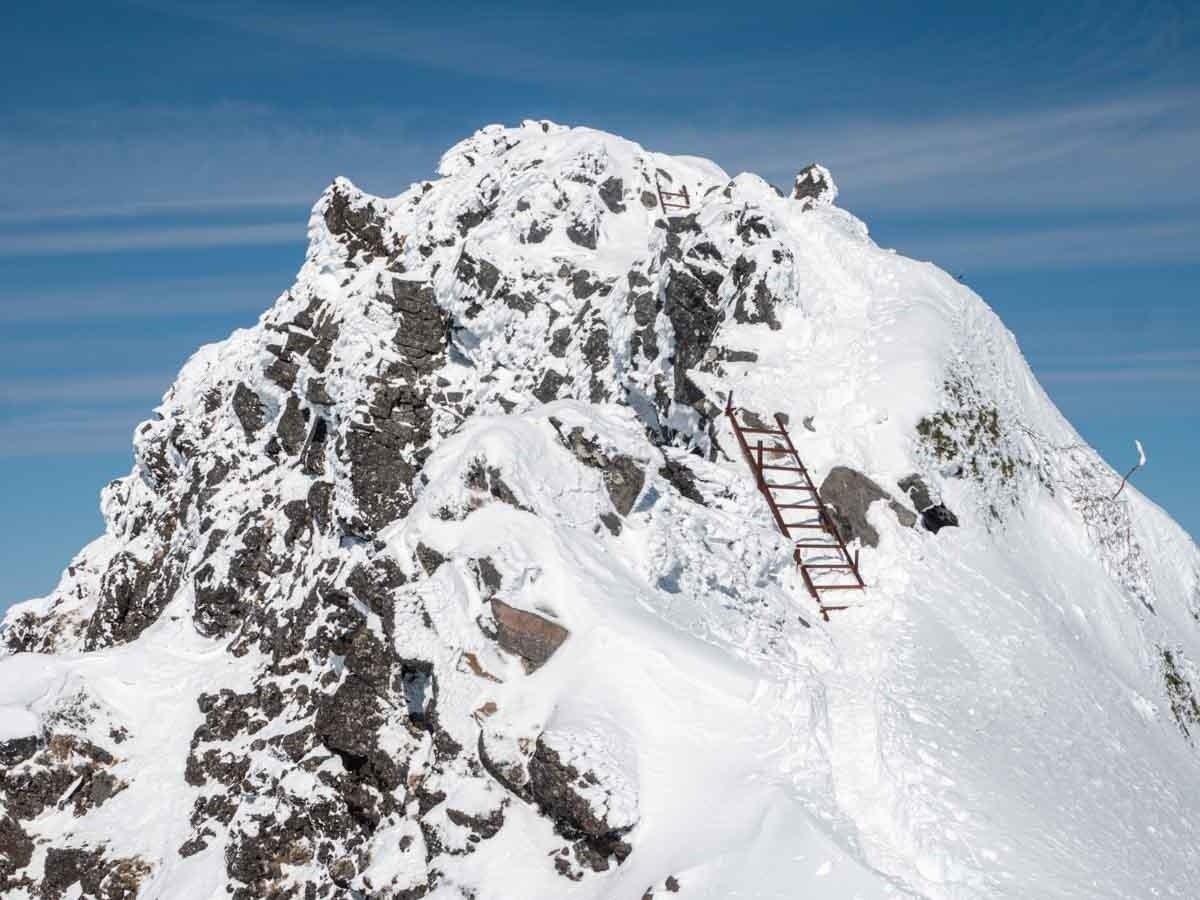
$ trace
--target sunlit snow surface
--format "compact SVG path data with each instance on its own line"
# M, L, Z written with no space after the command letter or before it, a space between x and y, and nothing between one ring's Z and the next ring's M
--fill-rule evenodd
M876 247L859 220L832 205L805 210L752 174L731 178L707 160L656 154L602 132L529 123L518 129L489 128L445 154L438 179L383 202L389 230L405 239L405 278L432 278L440 305L461 319L471 302L454 275L463 248L546 302L527 315L497 302L476 315L443 376L478 405L462 423L442 411L414 510L378 535L413 576L416 545L434 548L452 562L404 589L422 600L436 631L396 634L405 651L433 661L441 679L440 716L462 745L474 747L480 730L543 735L567 760L580 753L603 786L592 799L615 822L635 823L627 862L574 883L557 875L546 857L563 843L533 808L515 800L499 835L440 865L447 877L429 897L492 900L666 896L665 877L678 878L681 898L1194 898L1200 895L1200 756L1172 717L1159 648L1200 661L1200 553L1182 531L1130 484L1118 509L1099 503L1121 483L1050 404L1003 325L976 294L937 268ZM902 500L897 479L921 472L962 522L937 534L901 527L882 503L869 512L882 543L861 553L868 590L827 624L817 616L721 419L715 460L696 411L674 406L666 416L681 436L667 452L693 469L708 506L688 501L655 473L664 461L629 402L669 369L670 331L651 365L630 353L629 272L655 273L666 232L638 196L658 168L689 190L700 233L684 235L683 250L707 240L728 262L742 254L769 275L781 328L724 321L718 343L759 357L691 374L716 406L729 389L747 409L787 414L800 455L819 477L837 464L859 469ZM133 644L85 653L69 627L55 654L20 654L0 660L0 741L41 732L46 715L83 689L97 708L87 734L120 758L113 771L131 786L85 818L52 808L25 827L39 842L30 871L38 872L48 846L95 844L154 863L142 897L196 900L226 896L221 847L181 859L195 792L182 778L201 691L248 689L262 661L195 634L189 584ZM185 367L147 434L192 419L212 385L241 380L271 393L261 374L272 323L292 316L317 294L344 306L336 369L325 380L345 428L395 330L365 298L386 274L383 259L347 270L342 247L314 214L308 257L295 285L256 326L199 351ZM1004 452L1024 461L1011 478L951 476L918 439L917 423L947 407L947 382L966 383L1006 424ZM504 601L552 616L572 634L547 665L528 676L475 625L484 603L466 561L487 556L504 576ZM105 492L109 533L87 548L53 595L10 612L8 622L31 610L79 624L90 616L100 572L117 551L143 552L119 510L147 488L141 461L132 478ZM588 366L575 349L553 364L576 380L576 396L540 405L528 391L554 329L577 320L586 303L610 334L609 402L587 403ZM564 447L552 418L563 431L578 426L645 466L647 482L619 537L596 525L609 506L603 478ZM488 502L455 519L438 513L470 506L462 475L482 455L527 508ZM568 213L597 222L597 249L577 246L557 226L542 243L521 242L532 221L561 222ZM300 473L258 456L261 479L246 490L289 498L307 489ZM406 862L389 851L408 825L377 835L371 870L377 882L403 878ZM568 177L582 167L598 180L617 174L627 188L622 214L603 210L591 186ZM565 262L611 287L583 301L556 274ZM232 528L248 502L232 483L214 502L214 516ZM753 207L772 237L750 245L737 234L735 215ZM461 652L474 652L504 683L453 674ZM484 195L500 197L488 218L461 235L456 221ZM228 415L206 444L241 448L244 436ZM297 569L275 602L301 602L302 574ZM351 566L365 550L322 537ZM470 713L490 701L499 711L480 726ZM337 481L339 511L353 504L345 480ZM107 737L117 726L131 734L118 748ZM731 303L730 278L717 295Z

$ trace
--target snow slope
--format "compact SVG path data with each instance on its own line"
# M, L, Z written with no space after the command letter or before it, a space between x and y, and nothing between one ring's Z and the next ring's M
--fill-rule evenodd
M380 199L339 178L313 208L308 255L294 285L250 328L197 352L135 440L134 471L104 489L105 534L80 552L53 593L10 610L0 638L0 888L6 897L605 898L1130 898L1199 896L1200 551L1162 511L1128 486L1083 442L1039 388L1010 333L976 294L937 268L875 246L862 223L834 205L836 189L823 167L804 169L790 194L694 157L670 157L596 130L529 122L486 128L447 151L436 179ZM857 509L878 540L854 525L869 589L828 623L817 616L721 414L730 390L741 408L786 416L801 456L817 477L842 466L896 500ZM935 532L910 522L933 503L952 510L960 524ZM662 209L659 192L687 188L688 209ZM857 498L829 490L825 498L852 519Z

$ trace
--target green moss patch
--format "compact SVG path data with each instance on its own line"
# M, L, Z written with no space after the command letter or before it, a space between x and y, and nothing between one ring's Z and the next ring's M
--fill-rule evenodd
M1015 454L1009 447L1008 430L996 406L985 399L968 377L954 377L944 383L947 408L921 419L915 427L921 443L940 464L959 464L963 473L981 481L994 477L1005 483L1013 482L1020 468L1028 465L1027 461Z

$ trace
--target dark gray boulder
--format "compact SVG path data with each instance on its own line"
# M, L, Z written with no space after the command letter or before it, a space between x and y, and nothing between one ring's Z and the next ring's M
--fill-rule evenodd
M848 542L858 539L866 546L877 547L879 542L879 533L867 520L867 511L875 501L886 500L902 525L913 528L917 518L913 512L897 502L879 485L862 473L845 466L838 466L831 470L820 487L819 492L844 540Z
M957 527L959 522L955 514L943 505L939 504L928 508L921 513L922 524L929 532L936 533L945 527Z
M915 508L921 515L921 521L924 528L932 533L937 533L941 528L958 526L959 522L956 515L942 503L934 503L934 498L926 482L918 474L912 474L898 481L899 487L907 493Z
M644 485L645 477L643 470L631 457L619 455L611 458L605 469L605 484L614 507L621 516L627 516L631 510Z
M929 488L923 479L918 474L912 474L898 481L898 486L908 495L916 511L921 512L933 505Z
M588 249L597 249L598 230L594 223L579 221L575 221L566 228L566 235L571 242Z
M694 472L684 464L675 460L667 459L664 466L660 467L659 474L663 477L685 497L690 500L701 505L707 505L703 496L697 487Z

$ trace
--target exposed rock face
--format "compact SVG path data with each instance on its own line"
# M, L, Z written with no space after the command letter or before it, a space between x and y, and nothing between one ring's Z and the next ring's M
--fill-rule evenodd
M898 485L909 497L918 514L933 505L929 488L923 479L916 473L899 480Z
M141 563L131 554L124 553L114 557L102 581L100 601L88 627L86 648L92 649L132 640L157 619L162 610L173 596L178 584L179 573L177 567L169 564L161 567L157 572Z
M0 889L14 891L24 887L31 887L33 883L26 878L19 878L15 875L30 864L34 847L33 840L13 817L3 814L0 818Z
M624 191L623 179L616 176L611 176L599 185L599 196L611 213L623 213L626 208L623 201Z
M567 435L563 435L560 427L559 432L564 442L581 462L590 467L602 470L606 487L616 512L621 516L628 516L645 483L645 471L634 459L624 455L609 455L602 450L598 438L585 435L582 428L576 427Z
M43 743L38 737L0 743L0 894L32 886L34 882L20 871L30 864L34 843L26 826L49 808L68 809L77 817L87 816L125 789L128 785L109 771L116 761L110 752L75 734L54 733ZM91 851L49 848L39 895L49 897L63 896L68 887L82 881L85 896L126 900L137 896L137 885L150 868L136 860L108 861L101 850Z
M818 490L822 498L830 508L830 512L844 540L848 542L858 539L867 547L877 547L879 542L879 533L867 520L867 510L876 500L887 500L889 507L903 526L912 528L917 520L913 512L897 502L876 483L866 476L848 467L839 466L832 468Z
M264 417L262 405L256 394L244 384L239 382L234 393L232 401L235 413L248 439L252 439L263 426L264 422Z
M921 524L930 532L936 533L945 527L958 526L959 522L957 516L942 504L931 506L921 512Z
M35 736L17 738L4 741L0 741L0 767L9 767L17 765L32 756L42 745L41 737Z
M675 460L668 459L665 464L659 470L659 474L669 482L686 498L701 505L706 505L705 498L696 485L696 479L694 473L684 464Z
M923 528L936 534L942 527L959 526L957 516L941 503L934 504L929 487L920 476L914 474L901 479L898 483L899 487L907 493L921 517Z
M674 367L675 376L674 401L689 405L700 401L704 395L687 376L686 371L699 365L712 343L723 316L709 288L692 274L684 270L672 269L664 293L664 311L672 326L675 344Z
M375 383L375 394L365 423L352 425L346 443L354 494L367 526L374 530L408 512L413 500L412 483L421 463L406 448L420 448L430 439L432 412L429 403L431 388L427 380L442 363L448 343L447 318L438 305L433 290L428 283L391 279L391 294L381 297L399 313L400 325L394 339L400 358L386 366Z
M491 609L497 625L497 639L501 647L525 660L531 672L546 662L569 636L569 631L560 625L534 613L514 608L493 597L491 601Z
M77 885L83 896L100 900L137 900L143 879L153 870L150 865L136 858L109 860L102 849L69 849L51 848L47 853L41 896L48 898L66 897L69 889Z
M529 789L532 797L544 813L555 822L556 830L566 838L575 842L573 849L579 863L595 871L607 871L610 857L619 864L625 860L633 848L621 838L632 827L632 823L613 823L597 812L594 802L584 794L594 794L600 782L594 772L579 770L561 759L560 754L540 737L529 763ZM562 873L571 877L570 868L564 859L558 864Z
M775 311L780 302L771 292L764 280L760 279L738 292L733 314L735 322L746 324L767 324L773 331L782 328Z
M351 257L359 254L386 257L398 249L395 238L387 234L387 224L375 203L365 197L347 182L339 181L329 193L324 212L324 222L329 231L345 244Z
M804 168L796 177L792 197L801 202L807 209L814 206L831 205L836 201L838 190L829 171L824 167L814 163Z

